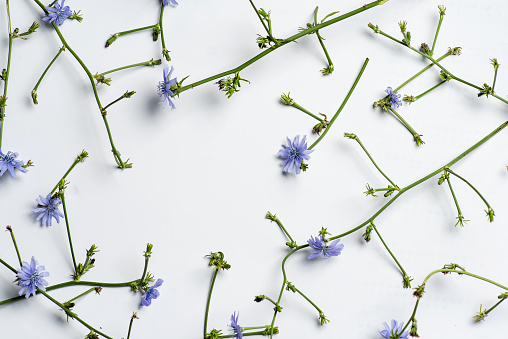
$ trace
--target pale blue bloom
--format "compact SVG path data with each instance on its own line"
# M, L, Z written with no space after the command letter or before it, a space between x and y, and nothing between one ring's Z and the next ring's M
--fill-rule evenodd
M44 16L42 20L44 21L48 21L49 19L50 24L54 22L57 26L61 26L66 19L70 16L72 16L72 12L69 6L64 6L65 0L62 0L62 4L60 5L57 0L57 2L51 7L46 7L46 9L49 13Z
M142 296L141 306L150 306L152 301L152 299L157 299L160 294L160 293L156 288L160 287L162 285L163 281L162 279L157 279L157 280L154 285L149 288Z
M169 102L169 104L173 110L175 106L171 100L171 97L173 94L171 87L177 84L177 78L170 79L171 75L173 71L173 65L169 71L169 66L165 63L163 71L163 81L160 81L158 87L158 94L162 99L163 107L164 109Z
M20 160L16 160L18 153L9 151L4 155L1 150L0 148L0 177L7 171L8 171L12 178L16 178L15 168L16 168L25 174L28 170L22 166L24 166L24 162Z
M231 329L235 335L235 339L239 339L243 338L242 329L238 322L239 312L237 315L235 311L232 316L231 314L231 323L230 325Z
M401 95L396 92L398 91L392 91L392 89L391 87L387 87L387 88L385 91L388 95L390 98L389 104L390 103L392 108L394 109L399 107L402 106Z
M39 214L36 220L41 220L42 226L52 226L52 218L56 219L57 223L59 223L60 217L64 219L64 214L59 210L58 206L62 203L61 199L57 198L52 198L51 193L45 198L40 195L36 200L38 204L38 208L32 210L32 213L39 213Z
M163 6L168 6L166 5L171 4L172 6L176 6L179 4L174 0L162 0Z
M396 321L392 319L391 324L391 328L385 321L383 324L385 328L385 329L381 331L378 331L381 336L385 339L408 339L409 333L408 331L402 333L402 331L404 323L402 321L399 325L397 321Z
M43 277L49 276L49 272L43 272L45 269L43 265L37 266L37 261L32 257L30 263L24 262L17 274L18 279L17 285L22 287L19 293L20 296L24 294L27 299L31 295L35 296L37 287L45 292L48 283Z
M340 255L342 250L343 250L344 246L343 244L339 244L340 239L336 239L327 246L322 236L316 237L311 236L311 238L307 241L309 245L314 251L314 253L308 256L307 259L314 259L318 257L322 254L325 259L332 256L336 256Z
M302 160L309 160L310 158L309 154L313 152L313 150L307 150L306 136L303 137L301 141L299 141L299 134L294 138L293 143L287 136L287 145L282 145L283 148L278 152L278 157L284 160L280 163L284 167L283 171L289 173L295 171L296 174L300 174L301 168L300 168Z

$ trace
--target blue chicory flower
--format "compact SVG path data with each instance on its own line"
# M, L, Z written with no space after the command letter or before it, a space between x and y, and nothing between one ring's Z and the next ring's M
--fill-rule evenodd
M17 285L22 287L20 291L19 290L19 295L25 294L26 299L31 295L35 296L37 287L45 292L48 283L43 277L49 276L49 272L43 272L45 269L43 265L37 266L37 261L32 257L30 263L24 262L17 274L18 279Z
M51 7L46 7L46 9L49 13L44 16L42 20L44 21L48 21L49 19L50 24L54 22L57 26L61 26L66 19L70 16L72 16L72 12L69 6L64 6L65 0L62 0L61 6L58 1Z
M284 160L281 163L284 167L283 171L289 173L294 170L296 174L299 174L301 170L300 168L302 160L309 160L310 158L309 154L313 152L313 150L307 150L306 136L303 137L301 141L299 141L299 134L294 138L293 143L287 136L287 145L282 145L283 148L278 152L278 157Z
M231 323L230 325L231 329L235 335L235 339L239 339L243 338L242 329L238 322L239 312L237 315L235 311L232 316L231 314Z
M390 103L392 108L394 109L399 107L402 106L401 95L396 91L392 91L392 89L391 87L387 87L387 88L385 91L388 95L390 98L389 104Z
M175 109L175 106L171 100L171 97L173 94L171 87L177 84L177 78L170 79L171 75L173 71L173 65L169 71L169 67L166 63L163 70L163 81L160 81L158 87L158 95L162 98L163 108L169 103L172 109Z
M385 321L383 324L385 328L384 330L380 331L378 331L381 336L385 339L408 339L409 333L408 331L402 333L402 329L404 324L402 321L399 325L397 321L396 321L392 319L391 324L391 328Z
M0 177L7 171L9 172L12 178L16 178L15 168L16 168L25 174L28 170L22 166L24 166L24 162L20 160L16 160L18 153L9 151L4 155L1 150L0 148Z
M164 6L168 6L166 5L171 4L172 6L176 6L179 4L174 0L162 0L163 7Z
M32 213L39 213L39 214L36 220L41 220L42 226L52 226L52 218L56 218L57 224L60 220L59 217L64 218L64 214L57 207L62 203L61 199L57 198L52 198L50 193L45 198L40 195L36 200L38 204L38 208L32 210Z
M307 259L314 259L318 257L322 254L325 259L332 256L336 256L340 255L342 250L343 250L344 246L343 244L339 244L340 239L336 239L327 246L322 236L316 237L311 236L311 238L307 241L310 247L313 249L314 253L308 256Z
M150 306L152 301L152 299L157 299L160 294L160 292L156 289L162 285L163 281L162 279L157 279L157 280L154 285L149 288L142 296L141 306Z

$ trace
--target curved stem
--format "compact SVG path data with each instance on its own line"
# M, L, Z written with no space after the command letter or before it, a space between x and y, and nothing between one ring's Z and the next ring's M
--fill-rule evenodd
M455 176L464 182L472 189L473 189L486 205L487 207L487 208L491 209L491 207L486 200L476 188L464 178L456 173L450 169L446 169L446 171Z
M54 29L62 43L66 48L71 53L81 66L87 75L90 81L96 102L101 113L103 112L103 108L99 98L93 76L85 64L68 44L61 33L57 25L53 22L52 24ZM107 120L103 114L103 119L105 123L108 135L114 156L115 160L119 166L123 169L128 168L124 163L121 158L119 153L115 148L109 127L107 123ZM41 9L47 14L48 12L43 4L38 0L34 0Z
M439 269L430 273L424 280L421 286L424 286L426 283L434 274L439 273L457 273L461 275L465 275L484 281L494 285L508 291L508 287L504 286L489 279L469 272L463 270L447 269ZM418 298L414 308L414 310L408 322L400 332L402 333L408 326L412 319L414 319L419 302L421 298Z
M508 121L507 121L462 153L453 159L444 166L432 172L426 176L410 184L403 188L391 199L369 218L358 226L343 233L330 238L327 240L334 240L345 236L355 232L374 220L378 216L392 204L397 199L405 192L422 183L441 172L446 168L451 166L459 161L488 140L498 133L503 129L508 126ZM285 263L290 256L299 250L309 246L309 244L304 244L295 248L285 256L282 262L283 283L277 300L276 306L280 305L280 302L284 288L287 282L287 278L285 270ZM273 338L273 328L278 311L275 311L271 324L270 338ZM413 315L416 311L416 307Z
M218 269L214 269L214 273L213 274L211 283L206 307L204 323L203 338L206 339L207 333L207 326L209 310L212 293L215 281L218 273Z
M53 64L64 50L65 50L65 46L64 46L60 48L58 52L46 68L43 73L34 87L32 91L32 93L36 93L38 88L44 77L49 70ZM35 99L34 98L34 103L37 104L37 100Z
M338 110L332 118L326 128L316 141L309 147L308 146L308 150L310 150L316 146L324 137L327 133L339 115L349 99L357 85L370 59L366 58L360 71L355 80L346 97L342 103Z

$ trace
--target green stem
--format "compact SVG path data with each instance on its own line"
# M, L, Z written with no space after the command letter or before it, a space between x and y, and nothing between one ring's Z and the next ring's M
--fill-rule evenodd
M144 267L142 275L140 281L139 279L140 283L143 283L143 281L145 278L147 271L149 260L150 257L148 256L146 256L145 259Z
M467 272L467 271L451 269L439 269L430 273L424 280L421 286L424 286L430 277L437 273L457 273L462 275L466 275L489 283L508 291L508 287L502 285L491 280L475 274ZM413 312L412 315L409 320L400 332L402 333L409 325L411 321L414 317L415 316L418 305L420 298L418 298Z
M11 226L7 226L7 230L10 232L11 238L13 242L17 256L20 266L23 266L22 261L20 254L15 237Z
M2 264L13 272L17 274L18 273L16 269L15 269L6 262L0 258L0 263Z
M69 303L78 299L88 294L93 291L95 291L95 287L94 287L92 288L91 288L75 297L69 300L67 303Z
M217 74L204 79L182 87L176 91L173 92L175 96L187 90L220 78L239 72L265 56L279 48L306 35L312 34L318 30L343 20L360 13L377 6L385 2L385 0L377 0L345 14L329 20L310 28L304 30L282 41L280 44L272 46L235 68Z
M491 209L491 207L487 201L481 194L471 183L461 176L457 174L453 171L451 169L447 168L446 171L455 176L467 184L473 191L477 193L477 194L482 200L484 202L488 209Z
M435 64L431 63L425 67L420 71L414 75L398 87L393 91L398 91L410 82L429 69ZM437 59L435 60L438 62L444 59L450 55L450 52L448 52L444 54L444 55ZM388 96L385 97L385 98L386 99Z
M71 316L74 320L75 319L87 328L92 331L93 331L102 336L109 339L113 339L113 338L96 329L84 321L69 309L59 302L50 296L50 295L38 288L37 287L37 291L42 294L47 298L65 311L67 315Z
M324 44L323 39L319 33L319 31L316 31L316 34L318 38L320 44L324 52L329 65L329 68L333 69L333 63L326 48ZM318 7L317 5L314 14L314 25L318 25L317 20Z
M283 281L281 289L279 293L275 308L274 313L271 324L270 325L270 338L272 338L274 333L274 325L276 317L278 312L277 310L277 306L280 306L280 303L284 289L287 283L287 278L285 270L285 263L290 256L297 251L310 245L306 244L297 247L291 250L284 258L282 262L282 265Z
M494 79L493 78L492 92L494 92L494 88L496 83L497 75L498 68L496 66L495 70Z
M162 54L165 56L166 60L166 61L170 61L171 59L169 55L169 51L166 48L164 35L163 20L164 6L161 4L160 16L158 26L159 24L160 30L162 49Z
M9 40L8 47L8 58L6 71L4 79L4 85L3 96L4 100L7 100L7 91L9 79L10 71L11 60L12 50L12 43L13 39L11 24L10 7L9 0L6 0L6 8L7 10L9 35L8 40ZM0 104L0 150L2 146L3 129L5 116L5 106Z
M389 181L394 187L398 187L393 181L388 178L388 177L379 167L369 153L360 140L358 136L357 136L354 138L364 151L367 155L373 164L376 168L382 175L385 179Z
M152 58L151 60L134 64L121 67L114 69L98 74L98 76L101 76L118 71L130 68L141 66L153 66L157 64L160 64L161 60L155 60L155 62Z
M319 314L321 314L323 313L319 307L313 302L304 294L297 288L293 286L296 292L297 292L305 299L317 310Z
M257 9L252 0L249 0L249 1L257 15L264 28L268 35L270 39L274 40L271 33L271 28L267 27L263 19L259 13Z
M283 231L288 238L290 239L291 243L296 244L296 243L289 233L286 229L281 222L278 217L275 217L275 220L274 220L277 224Z
M486 311L485 310L485 315L487 315L502 302L507 298L503 298L490 308Z
M409 190L433 177L441 172L446 168L452 166L495 135L508 126L508 121L499 126L493 131L472 146L449 162L445 166L441 167L420 179L403 188L391 199L369 218L358 226L341 234L335 236L328 239L330 241L343 237L355 232L371 222L383 212L396 200L404 193ZM276 305L279 305L283 292L287 282L287 278L285 270L285 263L290 256L299 250L309 246L308 243L295 248L284 257L282 264L283 282ZM273 335L273 327L278 312L275 310L271 324L270 339Z
M61 33L57 25L53 22L52 24L54 29L62 43L65 47L71 53L81 66L87 75L91 84L96 102L101 113L103 112L103 108L99 98L93 76L85 64L68 44ZM114 156L115 160L119 166L123 169L127 168L126 164L124 164L121 158L119 153L116 149L114 145L110 130L106 118L103 114L103 119L105 123L108 135ZM34 0L39 7L47 14L48 12L43 4L38 0Z
M393 259L394 260L401 271L403 275L403 277L407 277L408 276L402 266L396 258L383 239L378 231L376 225L375 227L374 223L371 223L372 226L382 243Z
M128 92L124 94L110 103L104 107L105 112L107 109L108 108L114 104L125 98L127 98L126 95Z
M78 271L78 270L75 258L70 230L70 228L67 214L66 207L65 199L65 195L66 194L62 193L61 198L63 209L66 225L67 232L70 248L73 263L75 276L76 275L77 277Z
M130 336L133 323L133 322L135 318L138 318L133 315L130 320L129 325L127 339L130 339Z
M265 295L264 298L265 299L269 301L276 306L277 306L277 303L269 297Z
M211 298L215 281L218 273L218 269L215 269L213 274L211 283L208 297L207 302L206 309L205 313L204 326L203 338L206 339L207 333L207 326L209 310Z
M144 27L133 29L121 32L116 32L118 33L112 34L115 35L120 36L132 33L144 30L156 28L157 24L153 24L155 25L152 25Z
M321 122L323 122L325 121L321 118L320 118L312 113L295 102L290 106L293 106L298 109L310 116Z
M435 35L431 50L431 55L433 54L435 46L438 36L440 29L444 16L442 15L441 14L439 20Z
M398 40L381 31L379 31L379 33L409 48L422 56L426 58L441 69L446 73L453 79L463 83L478 90L482 90L482 88L457 77L451 73L442 66L435 60L431 57L410 46L406 46L405 44ZM495 94L492 94L492 96L505 103L508 104L508 100L505 99Z
M44 77L53 64L60 55L65 49L65 46L64 46L60 48L58 52L46 68L36 84L32 91L32 95L36 94L38 88ZM36 99L34 99L34 103L37 103Z
M414 139L417 143L417 145L424 142L419 139L420 136L402 117L392 108L388 108L388 110L394 114L399 120L410 132L413 135ZM419 143L418 139L419 140L421 141Z
M415 100L417 100L433 90L446 82L448 81L444 80L440 82L431 88L426 91L415 97Z
M450 190L455 204L456 206L459 217L462 216L461 210L459 206L458 201L455 194L450 181L448 176L447 178L446 176L446 180L448 184Z
M309 150L313 149L324 137L326 135L346 104L352 94L358 83L370 59L366 58L361 69L347 95L338 110L332 118L326 128L316 141L307 149Z
M75 160L68 170L66 172L58 182L55 186L50 193L52 196L53 194L59 186L62 181L64 181L64 180L73 169L80 161L81 160L76 159Z

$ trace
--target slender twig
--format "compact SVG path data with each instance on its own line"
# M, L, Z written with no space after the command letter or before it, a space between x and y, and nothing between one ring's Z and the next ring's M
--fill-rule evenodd
M326 128L316 141L309 147L308 146L308 150L310 150L316 146L324 137L327 134L334 122L342 111L353 92L357 85L370 59L366 58L360 71L355 80L346 97L337 111L330 121Z

